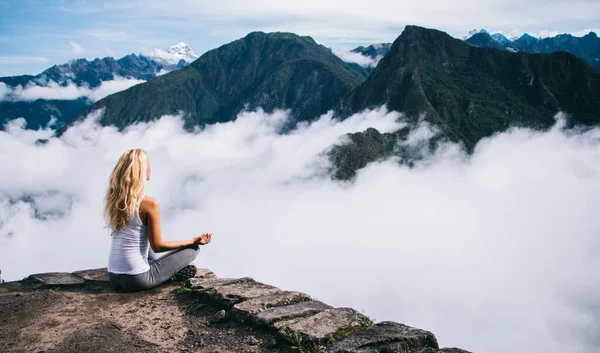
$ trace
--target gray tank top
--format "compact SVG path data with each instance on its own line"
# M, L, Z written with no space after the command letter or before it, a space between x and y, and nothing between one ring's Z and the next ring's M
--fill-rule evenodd
M147 228L142 222L139 215L139 207L145 195L144 195L136 206L133 216L127 223L125 227L111 235L111 244L108 268L108 272L115 274L124 274L133 275L147 272L150 268L148 262L149 243L147 235Z

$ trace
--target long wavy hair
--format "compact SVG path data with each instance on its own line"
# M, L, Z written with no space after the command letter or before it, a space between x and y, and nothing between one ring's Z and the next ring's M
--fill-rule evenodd
M114 168L110 176L109 183L105 196L104 203L104 215L106 222L106 227L110 229L111 235L126 226L128 220L132 218L139 202L143 195L145 182L147 178L147 172L148 158L145 150L139 149L131 149L122 154Z

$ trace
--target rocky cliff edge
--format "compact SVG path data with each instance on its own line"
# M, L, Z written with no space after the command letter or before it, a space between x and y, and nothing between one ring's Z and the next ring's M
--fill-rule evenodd
M199 269L196 277L184 282L173 282L145 292L123 293L114 290L109 286L106 269L93 269L68 273L44 273L32 275L22 280L0 284L0 342L2 351L12 352L288 352L377 353L469 353L457 348L439 348L437 340L432 332L389 321L375 323L367 316L351 308L333 307L300 292L289 291L255 281L251 278L219 278L209 269Z

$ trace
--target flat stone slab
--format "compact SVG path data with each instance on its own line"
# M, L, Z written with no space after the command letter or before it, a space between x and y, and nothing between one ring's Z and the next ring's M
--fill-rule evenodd
M28 279L36 281L45 285L51 286L72 285L80 285L85 283L84 279L78 276L69 273L59 272L54 272L50 273L44 273L29 275Z
M332 309L332 307L320 301L311 300L309 301L304 301L294 304L266 309L250 317L254 323L259 326L272 326L277 329L281 328L284 324L289 323L289 320L307 317L317 314L328 309Z
M439 346L436 338L431 332L415 328L394 322L389 321L385 321L376 324L358 333L348 336L337 342L330 349L330 353L374 353L397 352L420 352L427 347L433 352L438 352Z
M210 269L202 268L197 268L197 272L196 273L195 278L214 278L216 277L214 273Z
M346 336L363 330L367 328L369 324L369 319L364 315L351 308L334 308L322 311L312 316L283 322L279 334L286 339L292 334L298 334L302 337L302 341L317 344L324 344L336 342Z
M219 278L215 277L211 278L199 278L195 277L186 281L185 286L191 289L200 291L214 288L220 286L237 283L252 281L254 281L251 277L235 278Z
M232 306L243 301L259 297L276 293L281 291L279 288L254 281L245 281L243 282L233 283L212 288L205 291L210 299L222 305Z
M301 302L310 300L310 296L301 292L291 291L280 291L272 294L266 295L235 304L231 310L232 315L241 320L244 320L251 316L253 316L266 310L275 307L287 306Z
M457 348L448 348L436 349L430 348L426 348L417 352L420 353L471 353L471 352Z
M72 274L81 278L87 281L107 282L109 281L107 268L101 268L97 269L91 269L73 272L72 273Z

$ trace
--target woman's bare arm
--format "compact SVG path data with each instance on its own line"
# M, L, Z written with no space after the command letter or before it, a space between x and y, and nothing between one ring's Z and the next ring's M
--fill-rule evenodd
M143 200L140 207L140 214L144 214L147 221L147 232L150 245L152 249L155 253L163 252L184 247L193 245L198 243L198 238L182 241L166 241L162 239L160 227L160 207L158 201L152 197L146 196Z

